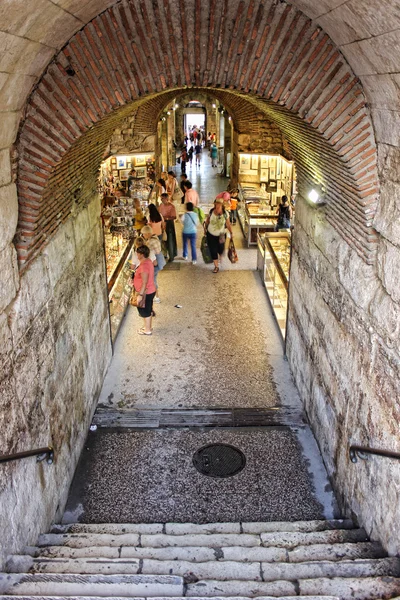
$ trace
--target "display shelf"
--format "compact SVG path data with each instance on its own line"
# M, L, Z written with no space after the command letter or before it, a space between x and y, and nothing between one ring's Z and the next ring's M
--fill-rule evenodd
M278 233L272 233L258 234L257 239L258 254L257 257L257 267L260 272L274 315L276 319L283 339L285 339L288 301L289 274L290 266L291 240L291 233L280 232Z
M132 275L130 261L130 257L132 245L131 243L130 246L124 254L118 274L109 293L110 322L111 326L111 338L114 343L116 338L128 305L133 285L132 280Z

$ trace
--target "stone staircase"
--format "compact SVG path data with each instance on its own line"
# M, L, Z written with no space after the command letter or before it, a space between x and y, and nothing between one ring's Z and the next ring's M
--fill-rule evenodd
M364 531L346 520L322 521L255 523L177 524L82 524L54 525L49 534L41 535L36 546L25 548L25 554L8 557L6 573L0 574L1 599L33 598L50 600L60 598L76 599L119 598L164 599L168 598L227 599L307 598L352 600L389 599L400 595L400 558L388 557L379 543L369 541Z

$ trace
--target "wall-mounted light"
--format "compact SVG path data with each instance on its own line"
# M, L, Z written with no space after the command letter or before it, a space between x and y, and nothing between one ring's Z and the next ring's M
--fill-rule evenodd
M320 196L316 189L311 189L308 195L309 200L314 203L317 203L320 198Z
M326 204L323 194L321 190L317 188L312 188L308 193L308 198L313 204L318 206L322 206Z
M171 112L169 111L167 111L167 115L170 116L171 114Z
M229 122L233 121L232 120L231 116L228 117Z
M179 104L177 102L175 105L175 109L179 108Z
M212 105L213 110L214 109L216 109L216 105L214 102Z

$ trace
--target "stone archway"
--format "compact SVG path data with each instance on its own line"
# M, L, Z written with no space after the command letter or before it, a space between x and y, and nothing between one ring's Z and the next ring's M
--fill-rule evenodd
M398 147L395 61L383 38L386 32L395 41L398 22L393 3L379 11L379 25L370 22L362 9L325 1L317 7L311 0L296 0L292 5L266 0L220 2L187 0L159 2L126 0L116 3L106 0L69 11L48 2L21 20L16 9L7 15L6 37L15 33L14 51L6 54L5 72L13 67L3 96L6 113L0 133L4 149L14 142L23 109L23 121L13 157L13 175L5 156L4 185L1 189L0 208L6 217L0 225L6 280L2 296L1 328L6 358L2 376L3 419L10 423L4 448L13 449L17 439L31 446L54 438L60 449L57 469L37 489L34 469L10 467L1 488L3 510L0 514L1 529L12 531L4 543L11 548L36 536L65 496L110 355L107 333L105 287L95 192L97 169L115 123L133 110L143 115L137 126L146 136L166 101L193 87L213 90L244 125L249 103L281 128L296 159L303 196L314 182L326 187L328 206L322 210L311 209L304 200L299 204L293 263L288 352L293 374L343 502L393 553L399 550L392 524L398 517L396 491L389 506L383 500L377 508L370 490L371 482L385 491L391 478L390 466L373 464L363 471L350 471L347 451L349 440L395 448L400 444L394 424L398 421L399 372L398 331L399 314L398 271L400 256L398 245ZM15 505L13 498L27 485L32 490L31 505L37 517L34 525L26 504ZM19 274L12 242L16 225L17 203L12 176L18 184L19 225L15 244L18 250ZM379 175L384 186L376 212L378 185L375 141L379 142ZM375 138L367 102L372 102ZM195 52L185 52L191 43Z
M18 182L20 206L17 247L21 265L25 263L40 249L43 232L48 236L57 229L56 218L59 213L62 221L68 215L70 199L64 204L48 184L60 167L60 163L76 141L108 115L122 113L131 102L143 102L142 98L161 95L163 90L196 86L244 95L257 101L285 131L289 141L304 151L298 158L300 179L305 186L318 183L325 187L332 217L331 222L352 246L370 263L375 250L377 238L372 227L377 191L376 157L373 132L361 86L329 37L293 6L283 3L260 3L256 11L252 4L244 15L244 6L239 1L237 12L233 3L205 4L193 14L201 18L204 10L209 9L209 29L203 40L206 51L201 50L199 36L195 35L195 51L193 56L183 52L183 61L178 61L188 40L190 19L187 7L176 16L177 7L172 3L166 6L166 16L180 26L169 37L155 14L144 4L139 5L133 0L123 0L93 20L74 36L48 68L30 99L19 138ZM146 37L146 24L157 18L159 46L153 43L153 31ZM328 154L327 160L336 163L334 178L329 181L331 169L316 165ZM324 149L317 154L312 150L319 144L333 150L328 153ZM52 210L48 205L49 201L56 203Z

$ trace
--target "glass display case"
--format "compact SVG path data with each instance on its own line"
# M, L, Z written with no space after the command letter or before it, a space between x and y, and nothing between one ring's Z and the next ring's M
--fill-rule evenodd
M288 232L280 232L278 233L267 233L258 235L257 243L258 247L257 260L257 267L260 272L263 282L283 339L285 339L286 331L288 300L288 293L291 247L291 234Z
M112 343L114 343L116 338L129 301L132 289L132 277L130 259L133 242L132 239L127 245L124 252L119 261L117 270L114 273L108 283L111 332Z
M276 211L270 209L269 205L261 202L259 203L251 202L253 203L241 202L238 208L238 214L239 220L243 234L247 242L247 246L256 245L257 243L257 236L262 233L269 232L273 232L277 221Z

